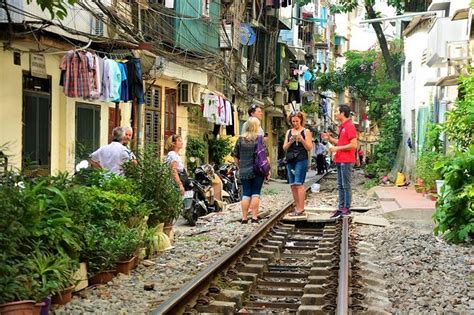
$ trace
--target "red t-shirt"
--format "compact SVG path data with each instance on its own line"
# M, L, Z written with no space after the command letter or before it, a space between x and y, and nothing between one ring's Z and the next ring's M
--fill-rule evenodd
M349 144L351 140L357 137L357 133L356 129L350 118L343 123L339 127L339 135L338 139L337 146L341 146ZM334 161L337 163L356 163L355 148L349 150L345 150L337 151L335 155Z

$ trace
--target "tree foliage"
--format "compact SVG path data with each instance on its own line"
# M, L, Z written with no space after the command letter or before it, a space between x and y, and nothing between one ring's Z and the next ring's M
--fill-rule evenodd
M436 223L435 234L442 234L448 240L456 243L465 241L470 234L471 239L474 233L474 134L473 128L474 124L474 72L471 71L470 75L462 78L459 88L459 95L454 108L448 115L446 122L442 124L441 130L445 132L446 137L453 146L454 152L450 152L447 158L436 163L435 167L441 174L444 181L444 186L436 204L436 210L433 216Z
M76 0L27 0L27 4L29 4L34 1L38 4L43 11L48 10L50 14L52 19L56 17L60 19L62 19L67 16L68 12L67 7L68 3L69 5L73 5L78 1Z
M397 96L388 106L382 108L384 120L380 122L380 138L378 144L376 145L374 153L370 160L371 162L367 165L366 170L367 172L377 176L386 175L391 169L395 161L398 147L402 137L401 134L401 123L400 100L400 96Z
M322 91L329 90L339 93L348 88L353 96L367 102L369 109L369 117L371 121L378 122L382 119L386 111L383 107L391 102L398 97L398 82L390 78L387 73L386 66L380 53L373 51L359 52L361 51L347 51L345 54L346 62L342 69L319 74L315 82L315 86ZM392 54L395 58L397 65L401 63L403 57L401 45L397 42L392 43Z

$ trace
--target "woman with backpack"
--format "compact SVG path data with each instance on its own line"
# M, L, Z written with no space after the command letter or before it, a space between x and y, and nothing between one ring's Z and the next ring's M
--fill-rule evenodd
M269 166L268 153L263 142L263 137L258 135L260 127L260 120L255 117L250 117L246 123L242 135L236 142L232 155L234 157L235 163L239 169L240 177L242 184L242 196L241 203L242 215L241 224L248 224L248 214L250 208L252 213L251 222L258 223L258 211L260 203L260 195L262 186L265 179L270 177L270 172L265 174L261 169L262 163ZM259 161L263 153L267 159L265 164L261 160L259 165L255 165L256 161ZM264 148L263 152L259 149Z
M300 112L292 112L289 117L289 121L293 128L287 131L283 148L286 152L288 178L295 204L295 210L288 215L292 216L299 216L304 215L305 191L304 184L308 167L308 152L311 152L312 148L312 135L310 131L304 128L304 115Z

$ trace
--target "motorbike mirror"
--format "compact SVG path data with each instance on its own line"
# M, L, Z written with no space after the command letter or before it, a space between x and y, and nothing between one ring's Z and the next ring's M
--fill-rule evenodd
M79 172L83 169L86 169L90 167L88 166L90 166L88 161L87 160L83 160L79 162L75 167L76 171Z

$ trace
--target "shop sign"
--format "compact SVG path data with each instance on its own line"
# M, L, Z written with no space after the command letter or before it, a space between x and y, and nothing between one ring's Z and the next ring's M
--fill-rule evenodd
M30 54L30 68L31 76L42 78L47 78L46 67L45 56L40 54Z

